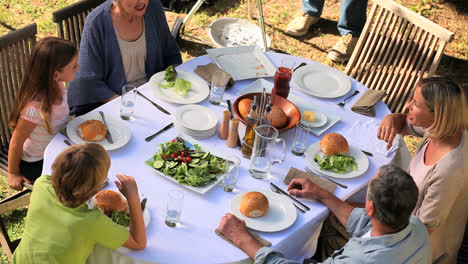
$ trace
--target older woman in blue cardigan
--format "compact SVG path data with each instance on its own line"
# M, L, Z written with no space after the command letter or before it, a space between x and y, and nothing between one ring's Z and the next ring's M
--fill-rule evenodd
M146 82L153 74L163 70L169 65L180 64L182 60L178 47L170 32L163 9L159 0L108 0L91 12L88 16L85 23L80 46L79 69L74 80L69 84L68 99L72 114L81 115L119 96L123 85L128 84L138 86Z

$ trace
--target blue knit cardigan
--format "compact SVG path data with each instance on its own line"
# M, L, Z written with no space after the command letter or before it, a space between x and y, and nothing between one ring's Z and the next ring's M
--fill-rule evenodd
M87 112L102 104L103 102L116 94L120 95L122 86L127 83L119 45L110 14L112 0L108 0L96 8L87 16L83 30L78 63L80 67L76 74L75 78L70 84L68 90L68 100L71 110L71 114L79 115ZM170 32L163 9L159 0L149 0L148 6L144 16L147 53L145 66L147 78L173 64L180 64L182 61L179 49Z

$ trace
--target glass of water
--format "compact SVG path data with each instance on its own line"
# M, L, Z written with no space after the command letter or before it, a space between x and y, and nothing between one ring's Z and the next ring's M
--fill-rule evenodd
M227 81L224 72L220 71L215 71L212 77L211 88L209 102L215 105L219 105L223 98L223 97L227 83Z
M296 125L294 139L292 144L292 148L291 150L294 155L300 156L304 154L307 146L309 135L309 127L305 125L300 122L299 121Z
M168 196L166 212L165 223L170 227L175 227L179 222L180 224L180 218L182 209L183 199L184 195L183 192L176 190L171 190L168 192Z
M125 85L122 87L121 106L120 111L120 115L123 120L129 120L133 118L134 108L136 101L136 87L132 85Z
M226 158L227 166L226 164L226 169L223 176L222 185L223 190L227 192L232 192L235 188L239 174L241 160L236 156L229 156Z

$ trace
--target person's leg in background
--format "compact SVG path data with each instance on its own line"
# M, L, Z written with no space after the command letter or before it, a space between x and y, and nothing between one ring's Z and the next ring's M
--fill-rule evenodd
M328 54L328 58L336 62L343 62L349 60L352 53L366 21L367 0L342 0L341 4L340 15L338 23L338 31L340 32L341 38Z
M307 33L310 27L318 21L321 15L323 8L324 0L302 0L302 11L298 12L295 16L293 20L288 24L286 32L290 35L298 37L303 36Z

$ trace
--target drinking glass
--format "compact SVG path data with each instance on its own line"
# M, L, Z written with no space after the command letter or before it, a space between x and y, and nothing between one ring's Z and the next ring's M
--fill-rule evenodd
M227 192L232 192L235 188L239 174L241 160L236 156L229 156L225 159L227 160L227 166L223 176L222 185L223 190Z
M133 118L134 108L136 101L136 87L132 85L124 85L122 88L121 102L120 113L120 117L124 120L129 120Z
M179 222L180 224L180 218L182 209L183 199L184 195L183 192L176 190L171 190L168 192L168 196L166 212L165 223L170 227L175 227Z
M209 102L215 105L219 105L223 97L227 83L226 82L225 74L224 73L220 71L215 71L212 77L211 88Z
M262 125L254 128L255 134L255 138L253 146L251 162L249 168L249 172L252 177L259 179L263 179L270 176L271 165L281 162L283 162L286 154L286 145L284 140L278 137L278 131L273 126L267 125ZM282 151L278 151L277 146L278 143L282 143Z
M291 150L294 155L300 156L304 154L306 149L309 136L309 127L300 122L299 121L296 125L294 139L292 144L292 148Z

